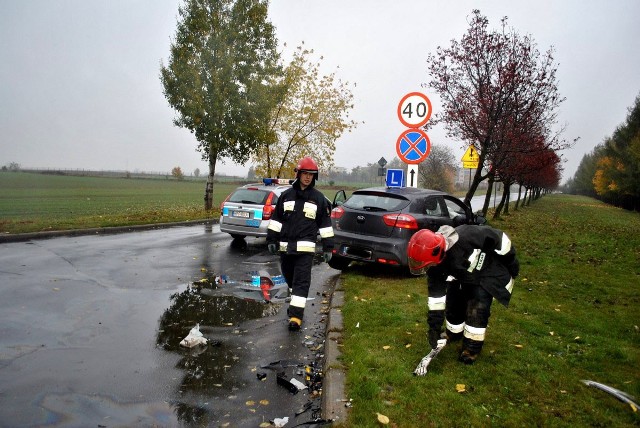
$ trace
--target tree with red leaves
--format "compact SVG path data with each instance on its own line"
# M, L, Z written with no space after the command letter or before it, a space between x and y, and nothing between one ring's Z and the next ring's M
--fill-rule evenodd
M488 178L490 184L483 212L485 216L496 172L502 170L504 164L513 161L513 157L521 153L534 157L539 150L559 150L571 146L559 138L562 131L554 134L552 130L557 120L557 109L564 99L559 95L556 80L557 67L554 62L552 47L542 55L530 36L522 36L513 29L507 27L507 17L503 18L501 31L488 31L488 18L481 15L479 10L473 10L469 29L459 42L454 40L448 48L438 47L435 54L430 54L428 70L433 79L427 85L438 93L444 109L436 114L428 127L443 123L448 136L462 142L464 147L472 144L479 153L479 165L464 201L469 203L480 183Z

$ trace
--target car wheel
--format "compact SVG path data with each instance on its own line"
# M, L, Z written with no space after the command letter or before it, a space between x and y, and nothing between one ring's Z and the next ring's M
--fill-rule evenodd
M339 270L343 270L347 268L351 262L351 260L349 259L334 255L333 256L329 261L328 264L331 268Z
M241 240L245 238L245 236L244 235L236 234L230 234L233 239L236 240Z

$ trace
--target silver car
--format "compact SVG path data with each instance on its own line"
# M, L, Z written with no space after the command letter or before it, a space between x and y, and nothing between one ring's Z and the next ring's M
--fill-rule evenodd
M287 189L291 187L290 180L276 179L269 179L265 178L262 183L255 183L242 186L233 191L221 204L220 230L229 234L235 239L241 239L247 236L266 237L268 224L280 195Z

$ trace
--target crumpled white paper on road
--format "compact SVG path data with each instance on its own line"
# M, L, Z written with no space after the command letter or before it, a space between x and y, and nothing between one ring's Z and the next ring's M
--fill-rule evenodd
M187 336L180 342L180 346L191 348L200 345L207 345L207 340L199 330L199 323L194 327L192 328Z
M282 418L275 418L273 422L275 427L283 428L288 422L289 417L284 417Z

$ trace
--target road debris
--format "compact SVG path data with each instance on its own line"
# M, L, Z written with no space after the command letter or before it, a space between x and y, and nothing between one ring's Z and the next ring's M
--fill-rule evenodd
M633 411L637 413L639 405L634 401L636 398L622 391L607 385L597 382L590 380L582 380L583 383L589 386L591 386L606 392L612 395L621 401L629 405Z
M207 345L207 340L199 330L199 324L196 324L196 326L192 328L187 336L180 342L180 346L186 347L188 348L192 348L199 345Z

